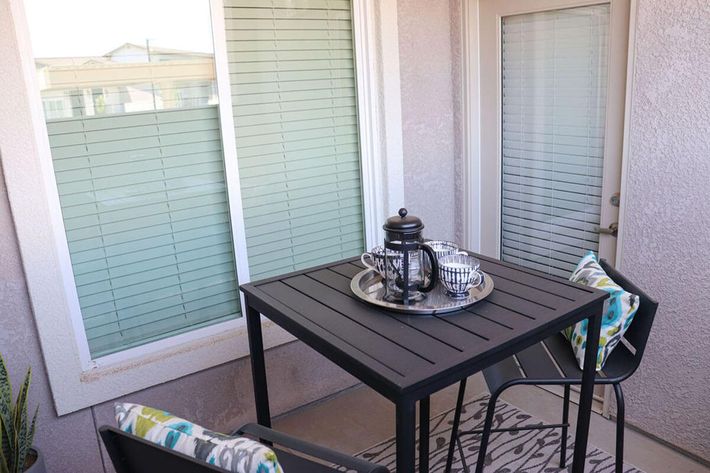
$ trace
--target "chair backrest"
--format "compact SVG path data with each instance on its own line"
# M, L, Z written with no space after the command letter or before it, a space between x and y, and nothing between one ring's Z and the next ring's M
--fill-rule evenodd
M204 462L145 440L116 428L108 426L102 426L99 431L117 473L150 473L159 472L184 473L228 473L227 471Z
M613 280L626 291L636 295L640 298L639 308L631 324L623 336L635 350L632 361L624 377L628 377L638 368L644 353L659 303L652 299L642 290L635 284L602 259L599 264ZM611 353L610 359L614 357L614 352ZM622 347L618 346L617 350Z

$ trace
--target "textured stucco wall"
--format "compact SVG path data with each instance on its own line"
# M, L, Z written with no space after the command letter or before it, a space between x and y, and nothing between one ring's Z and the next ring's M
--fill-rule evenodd
M3 89L0 111L0 351L8 363L14 385L18 385L28 366L33 368L33 382L30 394L30 404L40 406L35 444L44 452L49 472L95 473L104 471L104 462L112 469L101 453L95 427L112 422L112 401L60 417L55 412L26 284L20 253L1 166L3 156L26 156L28 160L36 153L26 90L22 77L15 29L8 0L0 0L0 83ZM223 432L255 418L249 359L245 358L129 395L122 398L160 407ZM266 354L272 412L277 415L355 384L356 380L301 343L295 342L271 350Z
M398 4L402 116L402 129L404 168L404 190L405 204L412 214L419 216L426 225L425 236L462 241L462 229L457 191L461 187L460 158L461 154L460 141L460 5L458 1L401 0Z
M621 267L660 302L660 308L643 362L638 373L624 384L629 421L645 430L710 460L710 280L710 71L710 2L706 0L639 0L636 29L635 66L632 93L627 191L625 195L626 209L622 238Z

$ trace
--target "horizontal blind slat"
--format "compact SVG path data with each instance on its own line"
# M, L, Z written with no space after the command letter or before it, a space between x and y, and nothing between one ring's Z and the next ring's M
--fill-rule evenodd
M223 167L217 106L190 109L144 112L48 121L48 131L74 274L92 356L107 354L154 339L235 317L240 311Z
M251 275L253 279L290 271L323 261L331 261L361 253L363 244L359 148L350 2L265 2L263 6L244 0L225 0L225 11L227 44L245 227Z
M269 10L272 9L284 9L288 12L302 10L343 10L350 11L350 0L257 0L231 0L225 3L225 8L239 11L243 8L261 8Z
M501 253L504 260L567 278L586 251L597 251L603 165L609 14L608 5L596 5L505 17L502 24L502 173L502 216Z
M294 8L285 9L275 8L240 8L236 9L233 5L225 8L225 18L234 19L232 18L241 19L320 19L349 20L351 16L349 10L343 10L307 8L298 9Z
M272 40L250 40L231 40L227 41L229 54L236 54L242 52L275 52L298 51L337 50L352 49L352 39L320 39L300 40L296 39L292 40L279 40L278 43Z
M219 312L224 312L223 308L233 305L233 301L198 311L190 315L190 325L186 327L174 323L173 318L168 318L162 321L155 321L148 327L139 327L104 337L93 338L90 347L92 355L97 357L113 353L115 344L119 343L126 349L146 344L158 340L188 332L211 325L232 319L234 315L219 316Z
M597 243L579 237L571 236L565 232L559 232L552 228L541 229L532 227L525 225L521 225L505 222L502 226L505 230L507 234L506 238L514 239L514 235L524 235L529 237L538 239L541 241L546 241L579 248L593 248ZM526 222L521 223L526 224Z
M93 306L109 309L104 312L98 313L87 319L87 324L92 328L104 327L116 324L120 325L129 320L133 323L145 323L150 321L152 313L168 309L175 311L179 314L186 304L208 303L221 302L209 299L214 296L231 300L235 297L237 288L233 280L223 281L215 280L211 285L198 288L191 288L180 285L171 284L171 280L166 279L163 286L153 287L151 291L147 292L131 294L123 298L113 299L112 292L107 300L110 304L97 304ZM223 275L229 277L229 272Z
M296 29L278 30L252 29L226 29L226 38L228 42L228 48L232 41L235 41L292 40L300 41L305 40L352 40L352 34L351 30L343 29L334 29L316 30L312 29L300 30Z

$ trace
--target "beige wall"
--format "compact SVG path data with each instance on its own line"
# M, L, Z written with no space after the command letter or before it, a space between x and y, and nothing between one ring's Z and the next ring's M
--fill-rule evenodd
M636 30L635 61L630 119L628 186L622 198L626 203L625 219L623 223L620 267L661 303L644 360L638 372L624 384L629 422L710 461L710 311L710 73L710 2L703 0L639 0Z
M460 1L400 0L398 4L400 59L405 204L411 213L421 218L426 226L425 236L429 238L462 241L461 207L457 199L461 194L460 101L461 82L460 69Z

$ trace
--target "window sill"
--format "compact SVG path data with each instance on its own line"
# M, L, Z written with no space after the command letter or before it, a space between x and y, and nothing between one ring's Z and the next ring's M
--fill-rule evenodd
M179 336L166 340L168 347L142 355L131 357L112 362L106 357L103 362L95 367L80 372L79 376L66 376L60 382L60 386L53 386L52 390L58 414L63 415L103 402L162 383L167 382L229 362L249 356L249 349L245 323L241 320L220 324L206 329L223 328L201 337L199 333L192 333L189 341L180 342ZM265 348L272 348L293 341L294 337L270 321L263 319L262 326Z

